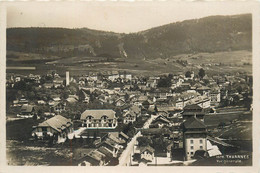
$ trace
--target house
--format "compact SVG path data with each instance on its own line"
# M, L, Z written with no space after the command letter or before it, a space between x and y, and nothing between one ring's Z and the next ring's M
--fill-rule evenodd
M54 86L53 83L44 83L43 86L44 88L49 89L53 87Z
M22 98L18 100L14 100L13 102L13 106L16 107L23 106L21 105L28 104L28 100L23 97Z
M124 120L123 121L124 124L127 124L131 122L132 123L136 121L137 117L139 117L141 114L141 108L137 107L139 106L134 105L130 107L128 111L127 109L126 111L123 115Z
M123 114L123 123L126 124L130 123L131 122L132 123L136 121L136 114L132 111L127 111L127 112Z
M124 106L126 103L124 99L122 98L120 98L116 100L114 104L116 105L114 106L120 107Z
M134 105L130 107L129 110L133 112L136 116L137 117L141 116L141 108L138 106Z
M154 151L155 151L152 147L148 146L144 146L146 147L141 147L139 148L141 157L141 160L146 160L144 161L152 162L154 158Z
M202 95L207 95L208 97L211 89L212 88L210 88L206 86L202 86L196 89L196 91Z
M113 153L113 157L117 157L118 151L121 149L119 148L123 148L124 147L113 140L109 138L106 138L105 140L100 143L98 147L105 147Z
M182 127L183 135L183 140L185 155L185 160L189 160L193 158L194 154L198 151L206 151L207 149L207 132L205 124L200 120L194 116L189 118L183 123Z
M117 126L117 118L115 115L115 111L114 111L110 109L95 109L93 110L86 110L81 114L81 118L80 118L83 123L83 127L84 126L88 128L95 128L93 129L102 128L116 128Z
M61 113L61 112L65 111L66 104L61 102L53 102L53 104L51 104L51 112L57 113Z
M119 145L122 145L126 143L126 141L122 139L118 136L118 133L116 133L110 132L112 133L108 133L107 137L109 137L107 138L113 141ZM123 148L123 146L119 146L122 148Z
M78 102L79 98L77 95L69 95L67 99L66 100L67 102L72 103Z
M53 84L54 88L63 87L64 85L63 86L64 80L61 78L57 78L53 80Z
M221 97L220 90L214 89L215 90L211 90L210 95L211 102L210 103L211 106L219 106L221 99Z
M129 139L129 138L125 133L121 132L118 134L118 136L119 138L125 140L127 143Z
M146 129L143 129L142 128L141 133L143 136L158 137L162 136L166 137L169 137L172 133L169 129L165 128L150 128Z
M160 115L161 116L156 117L155 121L154 119L153 122L152 121L151 126L156 127L162 128L162 127L166 126L170 126L171 122L165 117Z
M179 86L182 87L183 90L189 90L190 88L190 83L183 83Z
M57 134L58 138L58 143L60 142L64 142L67 137L67 135L73 131L73 125L71 120L64 117L60 115L57 115L41 123L37 126L35 126L33 127L32 136L38 135L37 136L37 137L42 138L45 136L52 136L55 134Z
M77 165L82 166L103 166L107 164L105 161L106 154L105 156L105 154L101 152L96 149L97 150L94 150L90 152L81 159L80 158L81 162Z
M79 100L85 103L89 103L90 97L89 93L88 95L87 92L82 89L81 91L80 89L79 96Z
M116 71L112 71L110 75L108 77L109 80L114 81L119 78L119 73Z
M207 95L202 95L204 96L199 96L191 99L187 101L189 102L186 103L186 105L194 104L198 105L203 108L205 109L206 108L210 108L211 104L211 100L210 99Z
M47 103L43 100L39 100L36 102L40 105L43 105Z
M17 114L17 117L27 118L31 118L35 115L35 111L34 106L26 104L24 104L21 108L20 112L21 113Z

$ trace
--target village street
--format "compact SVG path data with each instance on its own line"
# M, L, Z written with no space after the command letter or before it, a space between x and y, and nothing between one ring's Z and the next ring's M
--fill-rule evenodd
M132 158L131 157L134 152L134 147L136 143L137 138L140 136L141 136L141 132L139 131L132 139L128 144L125 150L124 150L119 158L119 165L117 166L129 166L130 162L131 164L131 160ZM156 117L157 116L152 115L151 116L144 124L143 129L147 129L151 123Z

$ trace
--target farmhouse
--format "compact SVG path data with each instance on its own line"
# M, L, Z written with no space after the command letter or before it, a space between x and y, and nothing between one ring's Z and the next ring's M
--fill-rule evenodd
M32 118L34 116L35 112L35 110L33 106L32 105L24 104L21 108L21 110L19 114L17 114L17 117L28 118Z
M42 138L47 135L52 136L55 134L59 135L58 136L58 142L60 141L64 141L69 133L71 133L73 129L71 120L64 117L60 115L57 115L41 123L37 126L33 127L32 136L36 135L40 138Z

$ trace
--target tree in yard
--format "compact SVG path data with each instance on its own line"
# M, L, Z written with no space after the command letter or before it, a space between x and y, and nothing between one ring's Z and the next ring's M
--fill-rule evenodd
M170 77L168 76L163 76L165 77L161 77L158 82L158 87L170 87L172 83L171 82L171 77L170 79L171 75Z
M143 107L147 110L150 106L150 104L147 100L142 103Z
M205 76L205 70L202 68L200 69L198 74L201 79Z
M48 141L48 145L49 147L53 146L53 136L50 136Z
M188 70L185 74L186 79L187 78L190 78L191 76L191 72L189 71Z
M141 136L137 138L138 144L138 146L146 146L150 145L151 142L150 139L149 139L146 137Z
M156 105L155 106L154 110L156 114L158 111L158 109Z
M83 142L83 139L81 135L79 140L80 144L83 144L84 140Z
M38 137L36 133L34 133L34 138L36 142L38 139Z

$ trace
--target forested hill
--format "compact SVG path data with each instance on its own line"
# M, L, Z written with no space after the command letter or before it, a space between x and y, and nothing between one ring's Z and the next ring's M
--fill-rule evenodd
M197 19L183 21L161 26L136 33L126 34L101 31L84 28L80 29L50 28L11 28L7 29L7 50L22 52L28 52L55 55L64 57L77 56L87 56L100 57L98 56L129 58L156 58L158 57L169 58L174 55L183 53L206 52L210 52L240 50L252 50L252 14L242 14L244 15L222 16L213 16Z

